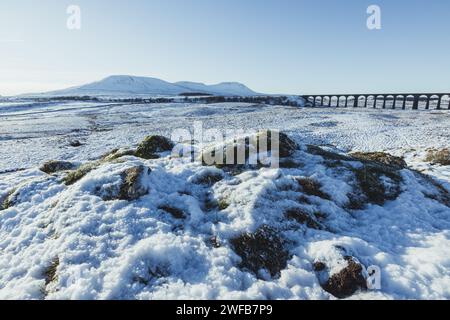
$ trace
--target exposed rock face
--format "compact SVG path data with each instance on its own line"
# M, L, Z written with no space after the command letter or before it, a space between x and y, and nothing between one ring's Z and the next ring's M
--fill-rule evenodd
M50 174L62 171L66 171L73 170L77 167L73 163L65 161L48 161L41 166L39 169L45 173Z
M246 233L230 241L236 253L241 257L242 261L240 267L251 271L258 276L261 270L266 270L273 278L279 275L280 271L286 268L289 255L288 251L284 248L284 241L278 233L272 228L268 226L262 226L254 233Z
M160 157L156 153L171 151L174 147L174 143L167 138L162 136L148 136L140 143L136 150L135 155L138 157L145 159L156 159Z

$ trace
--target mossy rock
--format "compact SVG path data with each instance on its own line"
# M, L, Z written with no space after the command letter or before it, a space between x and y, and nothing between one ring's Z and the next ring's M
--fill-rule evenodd
M298 145L284 133L276 131L266 130L260 132L253 136L242 138L237 141L230 141L212 150L208 149L203 151L201 157L203 165L215 165L217 168L242 171L261 168L271 166L265 160L271 159L262 159L262 155L270 155L272 146L275 141L273 141L276 132L279 138L278 144L279 148L272 156L280 158L286 158L291 156L298 149ZM223 155L223 159L217 159L216 155L218 148L222 148ZM266 147L263 150L263 145Z
M241 268L249 270L259 277L260 270L266 270L273 277L279 276L281 271L287 267L287 262L289 258L289 253L285 247L285 240L281 237L277 231L269 226L265 225L258 229L255 233L246 233L236 238L229 240L235 252L240 256L242 260L240 264Z
M169 151L173 150L174 146L173 142L167 138L162 136L148 136L140 143L136 150L135 155L138 157L149 160L151 159L155 159L159 158L158 153Z
M47 162L42 165L39 169L45 173L50 174L63 171L68 171L76 169L77 166L70 162L64 161L56 161L52 160Z
M432 164L438 164L443 166L447 166L450 165L450 150L446 148L447 149L437 150L429 150L426 158L425 161L429 162Z
M398 169L403 169L407 168L407 164L403 158L390 155L390 154L382 152L376 152L366 153L359 152L355 153L352 153L351 156L356 159L363 162L373 162L383 166L389 166Z
M99 163L95 162L90 162L92 163L87 163L82 165L77 169L74 171L69 172L67 176L63 178L63 182L68 186L72 185L79 181L80 180L90 172L95 169L99 166Z
M238 168L242 168L242 170L247 170L251 167L256 166L256 164L252 165L249 164L250 153L257 150L251 151L251 145L247 137L244 141L236 142L228 142L221 146L217 146L213 149L210 148L203 151L201 155L201 161L204 166L214 166L220 169L226 169L230 170ZM219 157L220 150L222 153L221 157Z

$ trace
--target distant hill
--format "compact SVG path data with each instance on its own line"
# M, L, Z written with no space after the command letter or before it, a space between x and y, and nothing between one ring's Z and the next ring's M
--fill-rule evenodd
M155 95L170 96L193 93L212 95L237 96L253 96L260 95L241 83L233 82L226 82L213 85L207 85L202 83L188 82L183 82L171 83L157 78L120 75L115 76L111 76L99 81L76 87L51 92L43 93L43 95L66 96L78 96L91 95L95 96L114 95Z

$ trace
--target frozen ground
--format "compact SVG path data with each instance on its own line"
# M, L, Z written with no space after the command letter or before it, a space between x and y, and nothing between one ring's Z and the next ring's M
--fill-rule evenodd
M382 290L357 292L351 298L362 299L450 299L450 209L439 198L439 191L406 169L399 171L402 177L401 194L395 199L382 204L370 204L359 210L344 209L352 184L346 175L325 166L322 158L305 152L305 144L333 146L342 151L385 151L405 158L409 166L431 175L450 191L450 167L429 165L424 160L427 149L450 147L450 111L409 111L334 109L301 109L288 107L235 104L197 105L172 104L158 105L131 105L100 103L56 103L36 104L28 103L0 104L0 199L13 192L18 204L0 212L0 298L53 299L150 299L155 298L220 299L224 298L301 299L328 299L333 297L323 290L312 266L314 262L323 261L335 271L341 270L346 263L339 248L358 259L364 266L377 265L382 271ZM194 121L202 121L204 128L233 129L280 129L290 135L301 147L291 158L303 164L297 168L251 170L235 176L217 169L207 169L197 164L181 164L175 159L144 160L127 156L124 162L103 164L71 187L61 184L61 175L47 175L36 168L46 160L70 160L76 164L94 159L117 147L135 146L148 134L170 135L174 129L192 129ZM264 224L280 229L289 243L289 260L279 276L273 278L264 271L256 275L238 267L240 259L228 243L243 232L254 232ZM116 189L125 169L142 165L152 170L141 182L149 193L134 201L105 201L98 195ZM324 228L320 230L289 224L281 212L292 206L315 212L320 211ZM290 189L298 177L313 178L319 182L329 199L308 195L308 205L295 203L302 191ZM222 175L222 180L212 185L195 183L208 173ZM185 214L184 220L174 219L160 208L174 206ZM228 202L224 208L204 208L208 199ZM221 248L214 248L208 243L212 236L218 239ZM69 146L75 139L82 143L79 147Z

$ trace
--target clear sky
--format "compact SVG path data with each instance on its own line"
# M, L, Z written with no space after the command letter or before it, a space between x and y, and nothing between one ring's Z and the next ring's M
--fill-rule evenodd
M239 80L258 92L296 94L386 92L450 92L450 0L171 0L0 0L0 94L4 95L55 89L86 83L114 74L127 74L158 77L168 81L188 80L209 83ZM382 30L372 31L366 27L367 7L372 4L380 5L382 12ZM81 30L75 31L66 29L67 7L73 3L81 7Z

